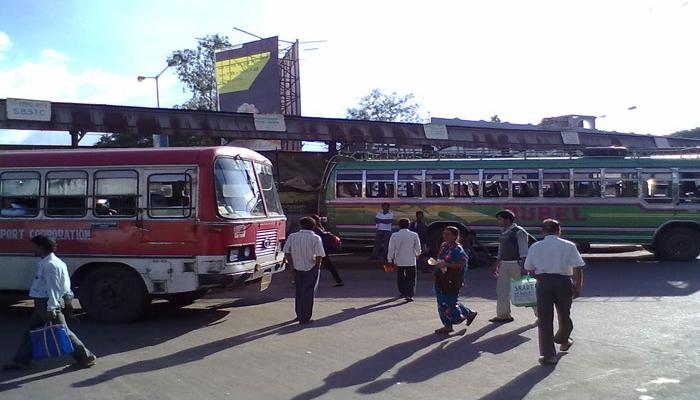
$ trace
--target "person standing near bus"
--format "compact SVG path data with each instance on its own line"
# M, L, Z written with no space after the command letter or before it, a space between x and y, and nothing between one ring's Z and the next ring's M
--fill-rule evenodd
M326 230L322 223L321 219L318 215L314 214L310 216L315 222L314 233L321 237L326 256L322 259L322 267L329 271L336 283L335 283L334 287L339 287L344 286L343 281L331 260L329 254L331 250L334 250L328 240L337 239L337 237Z
M63 303L64 296L72 295L69 275L66 264L54 254L57 246L54 240L46 236L39 235L31 238L32 245L37 256L41 258L38 264L36 275L31 286L29 294L34 300L34 307L29 326L23 336L22 341L12 362L4 366L4 370L14 370L31 369L32 363L33 350L30 338L30 331L44 326L49 323L60 324L65 326L74 351L71 356L77 361L72 365L79 368L90 368L96 363L96 356L90 352L72 331L68 327L61 308L69 306Z
M499 239L499 248L494 273L497 278L497 304L496 317L490 319L489 322L500 323L508 323L514 320L511 315L510 298L510 286L511 280L520 278L525 272L523 266L528 253L528 233L521 227L515 224L515 216L512 211L505 209L500 211L496 215L496 220L498 225L502 230Z
M405 298L406 302L412 302L415 293L416 279L416 258L422 253L421 243L418 234L409 230L410 222L407 218L399 219L399 231L391 235L388 247L388 256L387 261L396 265L397 273L397 283L399 292Z
M315 223L311 217L304 217L299 221L301 229L297 232L290 234L283 248L288 265L294 273L294 281L296 289L295 296L295 311L299 324L306 324L311 322L315 292L318 286L322 259L326 256L321 238L314 233Z
M375 217L376 230L374 247L371 260L375 260L381 255L385 261L387 258L388 245L392 230L394 216L390 209L390 203L382 203L382 211L378 212Z
M424 215L423 211L416 211L415 215L417 219L411 223L409 229L414 232L417 233L422 247L421 251L421 255L419 257L419 264L425 274L431 272L431 268L427 264L427 257L429 249L428 243L428 228Z
M580 296L582 285L582 268L585 264L575 244L559 237L561 231L559 221L552 219L545 219L542 224L544 239L532 245L524 264L525 269L533 272L537 281L536 289L538 317L538 329L540 356L539 360L540 364L556 364L558 360L556 356L555 343L560 344L560 351L566 352L573 344L573 340L569 337L573 329L573 324L570 315L572 300ZM554 307L556 307L558 319L558 332L553 335L553 325Z

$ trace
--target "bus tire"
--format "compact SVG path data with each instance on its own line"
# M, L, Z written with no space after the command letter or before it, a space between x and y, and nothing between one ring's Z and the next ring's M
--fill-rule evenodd
M700 235L697 230L686 227L675 227L663 231L660 236L654 244L655 253L661 260L670 261L688 261L696 259L700 253Z
M166 298L172 307L181 308L192 304L207 293L207 290L196 290L198 291L187 292L170 295Z
M142 316L151 302L145 285L141 277L134 271L115 265L98 267L87 274L79 287L78 296L81 306L91 318L103 322L116 323L132 321Z

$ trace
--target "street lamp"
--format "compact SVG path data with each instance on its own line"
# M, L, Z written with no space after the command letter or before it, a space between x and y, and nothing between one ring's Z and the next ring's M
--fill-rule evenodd
M155 76L138 76L137 79L140 83L147 79L155 79L156 89L157 108L160 108L159 91L159 77L169 68L178 64L183 61L182 56L178 54L174 54L168 61L166 67ZM167 135L153 134L153 147L169 147L169 139Z

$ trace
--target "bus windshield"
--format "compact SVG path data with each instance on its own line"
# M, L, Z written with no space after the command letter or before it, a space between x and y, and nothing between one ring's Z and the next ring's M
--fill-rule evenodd
M265 216L262 198L259 188L254 168L252 162L237 158L220 158L216 160L214 170L217 207L219 215L226 218L235 218L256 217Z

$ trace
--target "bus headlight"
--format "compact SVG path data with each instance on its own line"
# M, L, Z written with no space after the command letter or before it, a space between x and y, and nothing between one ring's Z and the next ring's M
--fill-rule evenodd
M227 262L232 262L245 261L254 259L253 248L250 244L246 246L242 246L234 247L229 248L227 256Z

